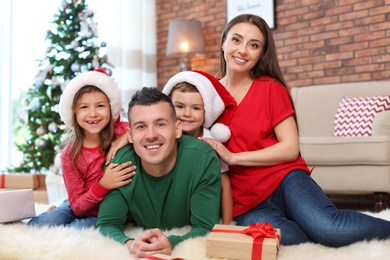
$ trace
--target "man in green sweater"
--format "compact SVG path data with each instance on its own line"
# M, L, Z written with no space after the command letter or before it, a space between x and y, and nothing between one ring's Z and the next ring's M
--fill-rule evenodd
M158 253L169 255L177 244L191 237L206 235L219 220L220 194L221 187L220 178L220 165L218 157L214 150L206 143L189 136L182 135L182 126L180 121L176 120L175 110L170 98L157 89L145 87L134 94L129 104L128 112L129 126L128 139L130 144L119 150L112 162L120 164L129 160L137 167L136 174L129 185L110 191L106 196L100 206L97 222L97 226L102 233L127 246L131 254L141 258ZM124 234L123 227L128 221L148 230L141 237L131 238ZM182 236L178 235L165 236L162 230L191 225L191 230Z

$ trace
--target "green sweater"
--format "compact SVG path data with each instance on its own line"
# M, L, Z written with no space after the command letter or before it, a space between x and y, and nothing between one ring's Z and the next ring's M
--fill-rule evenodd
M173 235L168 237L173 249L179 243L190 237L203 236L207 234L219 220L220 194L221 187L220 180L220 166L218 157L214 150L206 143L189 136L182 136L178 141L178 154L175 166L169 173L162 177L153 177L143 170L140 159L135 153L132 145L127 145L118 152L113 162L120 163L131 161L137 166L136 174L129 185L110 191L100 205L97 222L97 226L103 234L123 244L131 238L124 234L123 227L126 222L130 222L147 229L154 228L169 229L191 225L191 230L183 236Z

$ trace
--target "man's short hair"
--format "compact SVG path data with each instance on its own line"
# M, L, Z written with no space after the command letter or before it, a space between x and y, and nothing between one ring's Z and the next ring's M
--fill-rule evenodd
M176 120L176 114L174 106L170 97L160 91L158 88L154 87L143 87L142 89L135 92L132 97L129 103L128 108L128 117L130 122L130 112L132 108L136 105L146 106L150 106L161 102L164 102L168 104L171 110L171 115L175 122Z

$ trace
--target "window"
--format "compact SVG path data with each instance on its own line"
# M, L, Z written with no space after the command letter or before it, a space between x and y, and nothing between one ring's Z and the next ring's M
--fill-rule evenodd
M0 131L0 171L4 171L8 167L12 165L18 165L21 157L19 153L14 145L14 141L22 137L16 135L14 131L15 123L23 113L21 109L21 101L26 90L32 85L35 74L38 72L38 64L35 60L43 58L45 47L44 41L49 24L59 6L60 1L40 0L35 1L13 0L2 0L0 4L1 15L0 22L0 111L1 124Z

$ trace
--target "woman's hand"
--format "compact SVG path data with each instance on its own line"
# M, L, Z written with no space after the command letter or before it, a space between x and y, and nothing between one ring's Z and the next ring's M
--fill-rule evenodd
M114 189L128 184L133 180L131 179L135 174L136 166L131 166L131 162L126 162L124 163L119 165L117 164L111 163L106 169L103 176L99 181L100 185L101 185L107 189Z
M118 150L119 150L125 146L129 143L127 136L127 133L125 133L114 141L112 142L111 147L107 155L105 164L108 165L110 162L115 156Z
M230 165L234 164L234 153L230 152L220 141L217 141L211 138L203 137L198 137L198 139L204 141L210 145L217 153L220 158L227 164Z
M259 150L234 153L230 152L221 142L209 138L199 137L198 139L205 141L217 152L219 156L225 163L229 165L252 166L266 166L275 165L292 161L295 161L299 155L299 137L296 123L292 115L290 116L275 126L274 131L276 136L277 142L270 146Z

